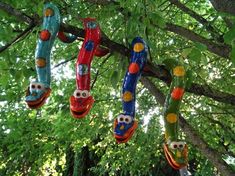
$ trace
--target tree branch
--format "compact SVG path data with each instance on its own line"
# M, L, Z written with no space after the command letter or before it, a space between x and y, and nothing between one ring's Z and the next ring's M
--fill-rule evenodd
M213 37L214 37L219 41L223 40L220 35L214 27L204 18L189 8L183 4L178 0L169 0L169 1L184 12L189 15L203 25L207 30L208 31L210 32Z
M95 75L94 79L91 85L91 88L90 89L92 90L96 82L99 75L99 70L100 72L99 68L103 66L107 60L111 57L111 54L109 54L102 62L99 66L98 70Z
M222 158L221 154L215 150L209 147L207 143L202 139L191 125L184 119L182 115L180 115L179 118L179 124L180 126L188 137L192 144L202 152L202 154L206 156L210 161L218 170L219 172L225 176L234 176L234 172L232 171L230 167ZM156 100L160 105L164 106L165 97L163 93L148 79L143 77L141 79L142 84L148 89L150 93L154 96Z
M66 63L76 59L76 56L72 56L71 58L63 61L55 65L52 69L54 69Z
M216 10L222 12L229 13L233 15L235 15L235 1L233 0L226 0L220 1L222 0L210 0L211 3Z
M30 24L24 31L11 41L5 45L1 47L0 48L0 54L2 52L12 45L20 41L20 39L24 36L28 35L29 33L35 26L34 24Z
M201 84L192 83L191 87L188 89L187 90L187 91L195 94L196 95L203 95L207 97L209 97L217 101L227 103L233 105L235 105L235 97L234 95L219 91L220 90L213 89L207 85L199 85Z
M12 15L19 19L20 20L26 23L31 24L33 21L33 19L20 11L14 8L8 4L4 3L5 2L0 2L0 9L1 9L10 15Z
M166 23L166 27L165 29L169 31L179 35L185 37L185 38L195 42L199 42L207 46L207 49L211 52L220 56L224 58L230 59L229 56L230 50L231 52L231 47L225 44L218 44L214 42L211 40L205 38L188 29L185 28L174 24L168 23Z
M206 45L208 50L213 53L224 58L229 59L230 59L229 56L231 49L231 47L225 44L218 44L209 39L205 38L194 32L181 26L176 25L171 23L166 23L166 27L164 29L168 31L172 32L188 39L195 42L199 42ZM113 4L117 6L117 10L124 15L131 16L131 14L129 11L127 12L124 8L120 7L119 3L111 1L109 4ZM150 24L155 27L159 28L158 24L157 26L152 20ZM141 21L142 21L141 17L140 20ZM102 5L101 3L100 5ZM125 12L123 11L125 10Z

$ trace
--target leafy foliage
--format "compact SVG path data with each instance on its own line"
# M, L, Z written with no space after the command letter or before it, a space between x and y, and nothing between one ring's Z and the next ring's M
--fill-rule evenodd
M112 52L107 58L95 58L92 64L92 81L93 87L91 92L96 101L89 115L81 120L74 120L70 114L68 100L75 88L75 72L74 63L78 51L76 47L81 46L81 41L66 45L57 40L54 46L52 56L52 93L47 104L38 110L29 110L24 103L25 91L31 79L36 77L34 62L34 52L40 28L38 25L29 33L16 42L5 51L0 53L0 127L0 175L88 175L178 175L178 173L169 167L163 155L162 145L163 139L162 108L142 84L138 84L137 91L137 118L140 124L136 133L128 144L117 145L112 135L113 122L115 117L121 110L121 93L122 79L128 66L128 58ZM83 1L55 0L63 16L63 22L81 28L82 24L77 17L94 17L98 20L103 32L113 41L129 47L132 39L137 35L142 36L147 42L150 48L151 55L149 59L155 64L164 64L171 67L172 61L180 60L187 66L189 81L187 87L189 88L195 83L233 95L235 94L234 83L234 60L235 56L234 41L234 25L230 29L226 24L224 17L234 21L234 17L228 14L222 14L214 9L207 0L193 1L182 1L187 7L201 15L216 29L217 33L208 32L206 25L200 23L188 14L166 1L143 0L139 1L131 0L126 1L122 0L104 5L98 5L93 1ZM197 132L200 137L207 142L209 147L219 152L226 162L235 170L235 131L234 106L220 102L208 97L186 92L181 110L184 117ZM167 31L167 26L170 23L176 24L212 41L218 43L218 39L221 35L224 40L221 44L231 45L230 59L225 59L209 51L207 45L200 41L196 42ZM194 175L219 175L218 171L207 158L190 143L190 139L182 132L182 136L189 144L189 170ZM0 22L0 46L4 46L23 31L27 26L16 18L0 10L1 17ZM10 5L30 16L36 13L41 16L43 1L22 1L4 0ZM155 78L151 80L167 95L168 89L167 84ZM68 61L61 65L56 65L64 61Z

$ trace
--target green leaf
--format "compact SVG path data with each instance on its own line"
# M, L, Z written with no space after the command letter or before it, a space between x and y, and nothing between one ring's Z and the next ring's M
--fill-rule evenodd
M23 74L22 70L18 70L20 71L17 71L15 75L15 79L17 82L21 82Z
M178 65L179 62L175 59L165 59L163 62L163 63L166 67L168 70L172 70L176 65Z
M187 49L183 49L182 54L183 57L186 58L187 58L190 53L191 53L192 49L193 48L185 48Z
M200 50L200 51L204 51L207 50L207 46L199 42L195 42L194 45L194 46Z
M195 48L193 48L189 54L188 56L190 60L194 61L198 63L201 61L201 51L199 49Z
M226 44L232 44L232 43L235 38L235 25L226 33L225 33L223 37Z
M154 24L160 27L161 28L165 28L166 27L166 23L164 19L160 14L155 12L155 13L150 14L150 21L154 23L152 24Z
M8 69L8 64L4 61L0 60L0 71L3 71L4 69Z
M110 80L110 81L113 88L116 89L117 88L117 84L119 79L119 72L116 70L115 69L111 75Z
M32 70L30 69L25 68L27 67L23 67L22 70L24 77L29 78L32 74Z
M193 81L193 75L192 70L187 70L186 75L187 80L186 81L186 89L189 89L190 88Z
M0 85L4 86L5 88L8 84L9 77L8 74L3 74L5 75L1 75L0 78Z

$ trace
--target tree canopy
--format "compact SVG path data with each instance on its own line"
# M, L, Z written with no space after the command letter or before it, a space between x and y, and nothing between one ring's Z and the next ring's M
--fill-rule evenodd
M125 175L148 175L171 176L180 174L171 168L164 157L162 146L164 139L163 133L162 114L164 102L172 79L170 72L173 63L180 60L187 69L187 83L186 90L180 110L180 132L182 137L189 144L189 171L194 175L219 175L230 176L235 175L235 72L235 47L234 43L235 35L235 2L230 0L161 0L157 1L151 0L117 0L85 0L81 1L59 0L52 1L59 7L63 20L59 30L79 36L79 40L70 44L65 44L57 40L54 45L51 59L52 65L52 93L47 103L38 110L28 109L24 101L25 91L31 79L36 77L34 54L42 20L43 1L31 0L16 1L12 0L2 0L0 4L0 90L0 147L0 175ZM102 30L101 45L111 50L107 56L93 59L91 74L92 94L96 100L90 113L85 118L77 120L71 117L69 110L69 99L75 88L75 62L84 37L82 22L78 19L86 17L95 17L99 23ZM130 43L135 36L140 36L145 39L149 47L149 56L147 64L147 70L143 73L137 88L136 96L138 128L131 140L126 144L117 145L113 136L113 121L122 110L121 99L121 91L123 78L127 68L130 55Z

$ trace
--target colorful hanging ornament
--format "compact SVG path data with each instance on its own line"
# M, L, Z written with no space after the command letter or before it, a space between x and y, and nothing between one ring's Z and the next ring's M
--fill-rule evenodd
M51 91L50 86L51 69L50 66L50 58L51 50L55 40L56 36L63 42L66 43L71 43L77 39L77 36L70 34L65 34L64 32L60 31L59 30L61 18L60 20L60 14L58 8L52 3L46 3L44 7L43 14L44 16L43 21L42 30L39 35L39 39L37 43L37 46L35 54L35 59L37 74L37 81L33 82L31 82L26 94L25 100L29 107L29 108L34 109L40 108L45 102L46 100L49 96Z
M94 98L90 95L90 69L92 60L95 54L95 56L97 56L101 57L107 54L109 51L106 49L99 47L101 37L101 33L100 28L98 24L95 19L91 18L84 18L83 21L85 29L85 38L78 56L76 64L76 84L77 88L74 92L74 93L70 98L70 110L73 117L78 118L82 118L86 116L90 110L94 102Z
M50 58L51 50L55 40L57 34L59 30L60 22L60 14L58 9L54 4L50 3L46 3L44 6L43 15L44 15L43 20L42 30L40 33L35 54L35 59L37 75L37 81L33 82L31 82L26 94L25 100L29 107L33 109L39 108L44 104L46 100L49 96L51 91L50 86L51 78Z
M128 141L132 136L134 132L138 125L136 120L134 120L135 116L135 93L136 87L138 80L140 77L143 69L147 61L147 46L143 39L139 37L136 37L132 42L132 47L130 63L128 69L124 78L122 94L123 113L120 114L117 118L114 123L114 135L118 143L124 143Z
M172 73L173 79L171 84L169 93L165 100L164 111L165 133L165 138L164 151L166 158L171 166L175 169L180 169L187 166L188 158L188 149L187 144L183 141L180 140L178 136L178 129L179 113L180 103L181 103L184 92L186 80L185 79L185 70L183 66L182 65L178 65L173 68Z
M57 35L57 36L60 40L61 41L65 43L70 43L74 42L77 38L77 36L76 35L68 34L63 33L65 32L59 31Z

